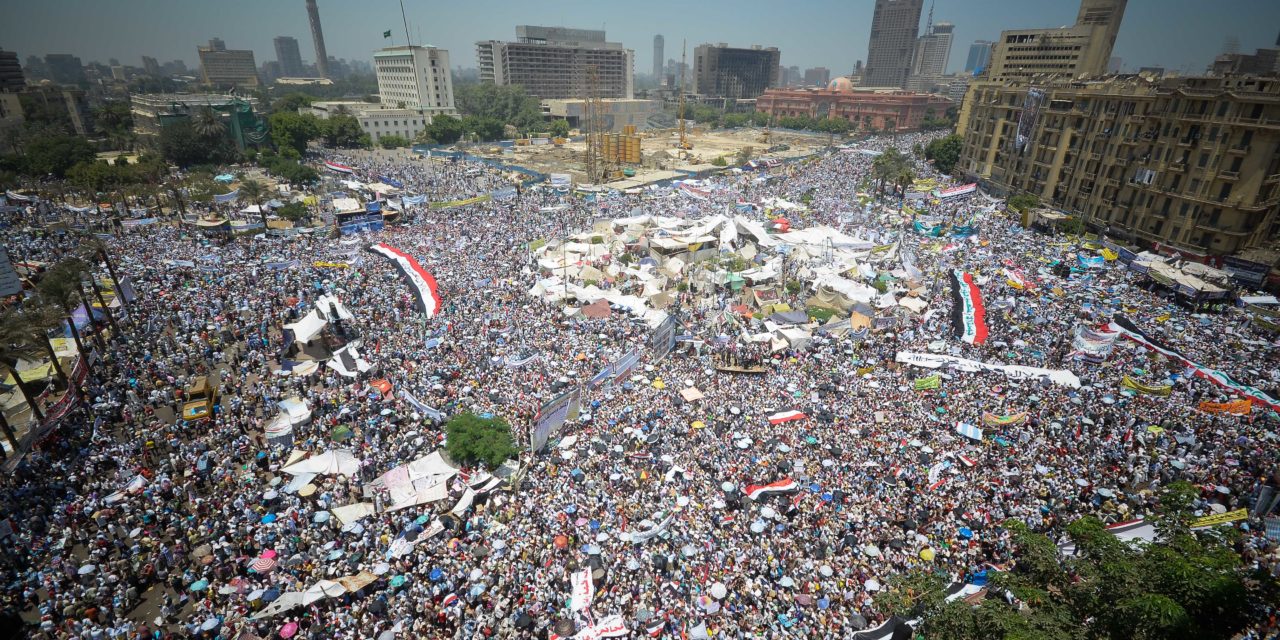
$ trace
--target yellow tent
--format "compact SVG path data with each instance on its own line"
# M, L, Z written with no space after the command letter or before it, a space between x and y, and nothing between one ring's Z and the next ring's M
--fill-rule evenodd
M24 382L32 382L42 380L51 377L54 371L52 363L35 364L25 361L20 361L18 373ZM12 370L5 380L5 384L12 386L15 382L14 376Z

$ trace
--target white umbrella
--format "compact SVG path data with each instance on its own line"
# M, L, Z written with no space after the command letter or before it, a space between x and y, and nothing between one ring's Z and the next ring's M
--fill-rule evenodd
M819 573L824 577L831 577L833 574L833 569L828 565L822 565L819 569Z
M881 554L881 550L877 546L873 545L867 545L863 550L866 555L870 557L879 557Z
M864 584L864 586L867 591L874 592L880 590L881 586L879 582L874 579L868 579Z
M92 564L86 564L79 568L78 573L80 575L88 575L94 573L97 569L96 565Z

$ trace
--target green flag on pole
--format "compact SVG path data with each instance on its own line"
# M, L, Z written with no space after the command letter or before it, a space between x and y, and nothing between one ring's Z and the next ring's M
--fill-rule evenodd
M383 37L386 38L390 38L392 34L391 30L387 30L383 32Z

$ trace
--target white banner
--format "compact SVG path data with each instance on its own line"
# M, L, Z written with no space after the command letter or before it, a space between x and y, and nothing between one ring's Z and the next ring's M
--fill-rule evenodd
M611 638L624 637L629 634L624 621L620 615L612 615L602 619L597 625L583 629L573 636L574 640L598 640L604 638Z
M594 590L591 569L588 567L580 571L574 573L571 578L572 592L571 611L576 612L589 608L593 598Z
M1081 384L1079 378L1071 371L1049 369L1017 365L997 365L946 355L909 352L898 352L895 358L896 362L932 369L943 368L967 372L991 371L1004 373L1010 380L1030 380L1046 378L1056 384L1073 388L1080 388Z

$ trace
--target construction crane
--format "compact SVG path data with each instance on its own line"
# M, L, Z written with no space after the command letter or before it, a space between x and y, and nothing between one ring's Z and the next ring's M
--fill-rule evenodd
M683 150L688 150L692 149L692 145L687 139L684 115L685 103L685 82L686 60L686 41L682 39L682 51L680 80L678 88L678 120L679 148Z

